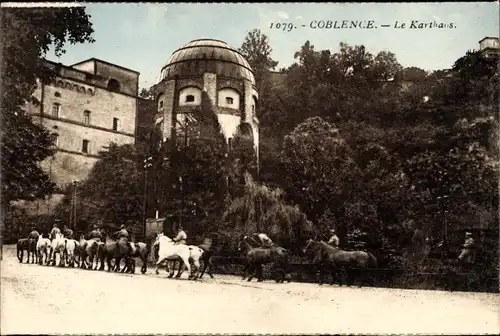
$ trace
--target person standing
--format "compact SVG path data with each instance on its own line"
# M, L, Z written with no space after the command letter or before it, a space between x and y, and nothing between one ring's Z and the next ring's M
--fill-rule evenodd
M465 237L465 242L464 242L462 250L458 258L459 260L464 261L471 264L474 263L475 259L475 240L474 240L471 232L466 232Z

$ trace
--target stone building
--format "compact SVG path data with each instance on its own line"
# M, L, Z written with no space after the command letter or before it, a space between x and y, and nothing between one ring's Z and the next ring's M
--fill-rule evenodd
M485 37L478 42L479 44L479 51L484 55L487 57L498 57L500 53L500 42L498 37Z
M139 73L129 69L93 58L70 66L46 61L48 67L56 70L57 76L53 82L47 85L40 82L34 94L37 99L41 102L40 106L32 105L27 106L27 110L33 117L35 121L57 135L56 145L57 149L56 154L42 163L42 167L48 171L52 179L58 186L63 187L75 180L81 180L85 179L100 155L110 142L114 142L118 144L134 144L136 129L138 83Z
M256 113L259 96L256 88L254 74L247 60L237 51L222 41L210 39L198 39L190 42L173 52L167 63L161 70L160 78L152 90L154 94L156 110L155 123L161 130L164 142L171 138L177 127L181 127L186 117L195 112L202 104L209 103L216 114L226 141L230 143L242 123L250 127L242 127L247 130L252 139L258 157L259 134Z

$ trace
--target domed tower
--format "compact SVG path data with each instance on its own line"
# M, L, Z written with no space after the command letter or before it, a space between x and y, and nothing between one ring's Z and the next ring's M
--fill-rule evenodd
M235 135L241 123L247 126L239 128L252 134L244 134L253 138L254 147L258 156L258 145L259 137L256 113L258 98L253 71L245 58L237 51L222 41L210 39L198 39L192 41L175 51L162 69L158 82L153 89L157 111L156 118L156 125L161 127L164 141L171 138L175 128L182 124L185 116L195 112L202 104L209 103L216 114L226 141L230 142ZM202 100L207 98L208 102Z

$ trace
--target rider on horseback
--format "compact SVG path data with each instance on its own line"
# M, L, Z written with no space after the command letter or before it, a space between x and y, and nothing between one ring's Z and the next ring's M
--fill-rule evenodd
M92 239L98 241L102 241L102 236L101 232L98 228L98 226L94 224L93 226L93 230L89 233L89 239Z
M336 248L339 248L339 239L336 233L335 229L330 229L329 232L331 235L331 236L327 243L332 246Z
M73 239L74 231L69 228L65 225L64 224L63 232L63 236L68 239Z
M57 223L56 222L53 226L53 227L50 233L50 240L52 241L54 238L55 240L56 234L60 234L61 232L59 228Z
M175 242L177 243L175 244L181 244L186 245L187 235L183 229L182 225L179 225L178 228L177 236L172 240Z
M260 247L265 248L269 248L274 246L274 242L270 239L268 235L264 233L256 233L253 235L255 239L260 245Z
M129 235L129 234L125 227L126 226L122 224L119 231L115 232L117 239L123 238L127 238L128 241Z
M30 239L35 239L33 240L37 241L39 237L39 234L35 227L33 227L32 231L30 233L27 238Z

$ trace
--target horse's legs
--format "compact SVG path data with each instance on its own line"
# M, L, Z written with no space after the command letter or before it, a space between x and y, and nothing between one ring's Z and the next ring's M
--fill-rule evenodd
M121 266L120 265L122 257L120 256L115 256L115 265L114 270L115 272L119 272L121 270Z
M100 265L99 270L104 270L105 266L104 268L105 260L105 256L104 252L101 252L99 259L100 259Z
M324 284L323 283L323 279L324 275L323 270L323 266L322 264L318 264L317 267L317 273L316 271L318 283L320 285Z
M195 279L197 278L196 274L199 270L201 266L199 260L197 259L192 261L194 266L192 272L194 280Z
M175 277L176 278L180 278L183 272L184 272L184 267L185 269L183 262L179 260L178 263L179 263L179 267L178 272ZM175 272L175 267L174 267L173 272ZM175 266L176 261L175 263L174 261L174 266Z
M64 252L61 252L60 250L59 254L60 258L59 261L59 265L60 267L64 267L65 265L66 260L64 256Z
M160 274L160 272L158 272L158 267L159 269L161 262L164 260L159 258L158 259L156 262L155 272L156 274Z
M98 270L99 266L100 255L99 251L96 251L95 254L95 265L94 270Z
M242 271L243 275L242 280L246 280L245 279L250 272L250 264L251 266L250 262L247 262L243 270Z
M108 270L107 270L108 272L112 271L113 267L111 264L112 256L113 255L109 254L106 257L107 267L108 265Z
M148 259L147 254L141 257L142 265L141 269L141 273L144 274L147 272L147 263Z
M247 282L250 282L253 278L255 274L256 270L256 266L252 261L249 265L248 270L248 277Z
M262 282L264 280L263 277L263 265L261 264L259 264L257 270L258 268L258 282Z

